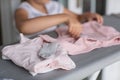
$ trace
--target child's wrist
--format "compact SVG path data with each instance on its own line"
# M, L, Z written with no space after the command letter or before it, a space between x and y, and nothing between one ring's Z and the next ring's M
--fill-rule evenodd
M70 23L71 17L69 15L65 14L64 13L65 19L65 23L68 24Z

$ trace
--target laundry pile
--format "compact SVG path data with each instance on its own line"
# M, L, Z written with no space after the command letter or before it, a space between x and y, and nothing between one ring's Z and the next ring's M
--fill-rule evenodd
M119 45L120 43L120 32L119 32L112 27L99 24L96 22L90 22L83 24L83 30L78 39L75 39L68 34L68 31L67 33L68 28L67 26L61 27L60 27L55 31L58 33L58 37L56 38L51 37L47 35L40 35L37 37L33 39L29 39L22 34L20 34L21 39L19 44L9 45L3 48L2 51L2 58L7 60L11 60L16 64L26 69L27 70L34 76L39 73L44 73L57 69L61 69L70 70L75 68L76 66L75 64L69 56L69 55L73 55L82 54L93 50L93 49L115 45Z

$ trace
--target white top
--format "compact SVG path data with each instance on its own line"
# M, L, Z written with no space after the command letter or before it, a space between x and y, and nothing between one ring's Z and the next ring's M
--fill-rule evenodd
M28 17L29 19L37 17L42 16L52 15L59 14L63 13L64 9L63 5L55 1L50 1L49 3L45 4L45 6L47 10L48 14L46 14L42 12L40 12L40 11L36 9L31 5L27 2L25 2L21 3L19 7L17 8L21 8L27 11L28 13ZM52 26L54 27L51 27L43 31L39 32L35 34L32 35L38 35L39 34L48 32L53 31L58 27L56 26Z

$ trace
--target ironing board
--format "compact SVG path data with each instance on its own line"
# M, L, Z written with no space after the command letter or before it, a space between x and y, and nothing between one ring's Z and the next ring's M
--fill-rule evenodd
M6 61L1 59L1 51L0 54L0 79L5 78L7 78L13 80L80 80L85 78L89 76L95 72L104 68L107 66L120 60L120 45L116 45L118 46L114 46L105 48L96 49L88 53L84 54L77 55L73 56L70 56L74 62L75 62L77 67L74 69L69 71L63 70L55 70L47 73L41 74L39 74L34 77L29 74L28 71L20 67L19 67L10 61ZM105 25L114 26L119 32L120 30L120 19L113 16L104 16ZM0 48L1 50L3 46L1 46Z

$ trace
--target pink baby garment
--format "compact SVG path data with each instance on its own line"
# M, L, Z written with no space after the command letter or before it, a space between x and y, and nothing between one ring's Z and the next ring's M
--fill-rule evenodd
M42 44L46 42L52 42L56 41L56 40L49 37L50 36L45 35L43 36L47 38L47 41L42 38L42 35L36 38L32 39L31 40L26 38L26 37L21 34L21 42L17 44L13 45L10 45L3 48L2 53L2 57L3 59L7 59L8 61L8 59L12 60L15 64L24 68L30 72L33 76L37 74L38 73L45 73L51 71L55 69L59 69L59 68L67 70L71 70L71 69L75 68L75 64L74 63L67 54L68 54L66 50L65 50L61 47L59 47L53 55L45 59L41 58L43 57L38 56L38 53L41 48Z
M59 38L53 38L47 35L40 35L37 37L33 39L29 39L24 36L21 33L21 42L17 44L13 45L10 45L3 48L2 53L3 59L9 59L13 61L16 64L24 68L29 71L32 75L36 75L38 73L44 73L57 69L62 68L60 69L70 70L74 68L75 68L76 65L75 64L68 55L75 55L85 53L97 48L106 47L120 44L120 33L112 27L99 24L96 22L90 22L83 24L83 30L78 39L75 39L70 36L67 31L68 31L68 26L60 27L56 30L59 36L57 37ZM49 50L51 50L51 53L49 53ZM48 52L47 50L48 47Z
M61 27L56 30L59 35L59 37L57 39L60 43L63 48L64 46L64 49L68 51L69 55L75 55L85 53L97 48L106 47L114 45L119 45L120 43L120 32L119 32L112 27L108 26L106 26L99 24L96 22L89 22L84 24L83 25L83 30L80 36L77 40L73 38L70 36L69 35L67 31L68 30L67 28L69 27L65 26L67 27Z

